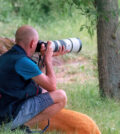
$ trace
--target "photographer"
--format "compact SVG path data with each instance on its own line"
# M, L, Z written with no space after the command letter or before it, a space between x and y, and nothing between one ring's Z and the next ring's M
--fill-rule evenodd
M12 130L19 126L29 121L29 124L34 122L35 123L48 119L53 115L62 109L65 105L67 100L66 93L62 90L56 90L56 79L52 64L52 56L55 55L55 56L60 55L67 53L67 51L63 48L65 47L60 47L58 52L53 52L51 45L51 41L47 43L47 48L46 48L43 43L40 50L42 56L44 56L44 62L45 66L46 74L45 74L40 70L35 62L30 58L34 53L36 49L38 41L38 34L36 30L32 27L27 25L20 27L16 32L15 38L16 44L7 52L0 56L0 123L4 122L5 124L10 122L10 126Z

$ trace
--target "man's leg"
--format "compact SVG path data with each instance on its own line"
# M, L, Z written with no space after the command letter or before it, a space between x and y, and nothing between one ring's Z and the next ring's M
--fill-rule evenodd
M57 91L49 92L49 93L54 102L54 104L50 106L40 113L26 123L26 125L35 124L41 121L49 119L49 118L58 112L63 108L64 108L65 104L66 106L67 98L66 93L62 90L55 90Z

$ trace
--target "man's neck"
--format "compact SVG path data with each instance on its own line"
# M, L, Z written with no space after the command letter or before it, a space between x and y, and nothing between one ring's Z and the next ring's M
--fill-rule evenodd
M31 57L32 56L30 51L23 45L21 44L17 44L19 47L23 49L28 57Z

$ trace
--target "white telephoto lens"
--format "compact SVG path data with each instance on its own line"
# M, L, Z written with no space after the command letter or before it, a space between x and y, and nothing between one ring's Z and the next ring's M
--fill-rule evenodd
M63 40L65 43L65 49L69 51L73 50L72 49L72 44L70 40L68 39L63 39Z
M53 51L55 51L55 47L56 47L54 42L52 41L51 40L51 44Z
M69 41L70 39L73 45L73 48L72 48L71 52L79 52L81 50L82 44L79 38L69 38Z
M80 51L82 47L82 43L80 39L78 38L67 38L69 39L65 39L59 40L51 41L51 44L54 52L58 51L60 46L64 46L66 50L70 51L71 52L79 52Z

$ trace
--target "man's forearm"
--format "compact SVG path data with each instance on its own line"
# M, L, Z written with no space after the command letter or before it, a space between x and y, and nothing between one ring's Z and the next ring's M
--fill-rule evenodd
M51 82L51 84L55 90L56 88L56 78L55 73L53 69L53 66L51 61L47 62L46 63L46 74L49 78Z

